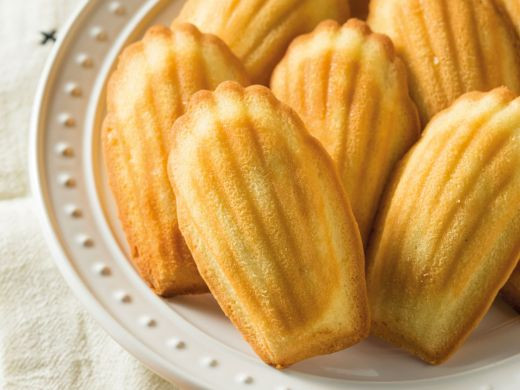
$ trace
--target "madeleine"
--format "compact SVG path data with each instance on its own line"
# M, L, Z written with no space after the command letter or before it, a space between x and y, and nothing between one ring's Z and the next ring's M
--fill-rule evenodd
M438 114L427 127L420 140L400 163L386 192L367 254L368 271L367 282L373 322L372 327L373 333L433 364L446 360L463 342L484 316L502 286L506 283L520 257L520 135L520 100L504 87L485 93L472 92L461 97L449 108Z
M334 160L347 193L363 239L367 241L382 192L392 168L418 138L420 127L417 111L409 95L405 68L400 59L395 55L392 43L386 36L372 33L365 23L352 18L342 26L333 21L322 22L312 33L298 37L291 45L285 56L273 73L271 88L279 99L293 108L300 116L313 136L319 140Z
M187 113L175 122L173 133L174 138L169 160L169 177L177 195L179 225L201 274L222 309L264 361L276 367L284 367L311 356L334 352L356 343L368 335L369 329L368 307L364 275L364 258L361 238L348 201L332 161L320 144L309 134L295 113L277 100L268 88L255 86L244 89L236 83L227 82L220 85L215 92L202 91L193 96Z
M123 228L130 247L132 260L142 277L158 294L166 296L177 294L208 291L198 272L178 227L174 194L169 183L166 166L172 126L176 118L184 113L188 100L193 93L201 89L213 89L223 80L234 80L247 84L248 78L241 64L223 42L214 36L202 34L192 25L177 25L173 30L160 26L152 27L142 40L125 49L119 59L117 68L110 78L107 94L107 114L102 131L102 139L110 186L115 198Z
M423 124L427 123L436 113L446 108L461 95L474 90L487 91L500 86L506 86L516 93L520 93L520 46L519 39L503 17L498 12L493 0L452 0L448 1L428 0L372 0L368 22L375 31L387 34L392 39L398 53L403 59L408 69L412 96L418 106Z
M344 22L350 14L348 0L278 0L274 1L256 0L188 0L174 23L187 22L195 24L202 31L215 34L224 41L244 64L254 83L267 84L273 69L282 57L293 38L303 33L310 32L321 20L330 19Z

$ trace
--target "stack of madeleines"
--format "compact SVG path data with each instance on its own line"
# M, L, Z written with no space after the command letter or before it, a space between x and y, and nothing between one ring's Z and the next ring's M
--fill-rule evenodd
M156 26L123 52L107 86L107 114L101 134L110 184L136 269L156 293L163 296L209 292L263 361L280 368L312 356L334 352L355 344L372 333L435 365L451 355L481 320L499 292L518 311L520 305L520 225L520 98L520 7L517 0L377 0L364 0L295 0L188 0L172 27ZM352 11L356 17L368 16L368 23L350 18Z

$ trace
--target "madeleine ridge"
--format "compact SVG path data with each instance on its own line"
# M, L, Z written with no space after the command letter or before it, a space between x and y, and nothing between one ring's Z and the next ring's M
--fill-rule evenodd
M408 69L412 98L417 103L423 126L438 112L448 107L453 101L466 92L475 91L487 91L500 86L506 86L516 93L520 93L520 41L507 21L498 11L494 0L452 0L448 1L428 0L372 0L368 21L373 30L390 36L398 53L404 61Z
M255 86L244 89L236 83L227 82L220 85L215 92L201 91L193 96L187 113L176 121L173 130L174 137L168 165L169 178L176 192L179 225L201 274L220 306L261 358L269 364L281 368L311 356L334 352L356 343L368 335L369 329L368 305L366 293L362 242L349 203L331 159L319 143L307 133L303 124L294 112L278 101L266 87Z
M345 0L222 0L218 1L206 0L188 0L174 22L188 22L198 26L201 31L217 35L226 43L243 63L253 82L261 84L268 84L271 73L275 66L283 56L292 39L300 34L311 31L321 20L332 19L343 22L349 17L349 2Z
M494 0L497 4L499 10L505 19L509 21L516 31L520 37L520 2L517 0Z
M185 24L176 26L173 30L160 26L151 27L142 40L127 47L119 58L117 68L111 76L107 91L107 116L103 124L102 141L110 187L113 192L124 231L131 250L132 261L141 275L156 293L165 296L186 293L206 292L207 288L199 274L178 228L174 194L169 183L166 169L171 127L176 118L183 114L190 96L198 90L215 88L220 82L231 79L247 84L248 80L244 68L224 43L214 36L202 34L192 25Z
M405 349L432 364L437 364L448 358L463 342L484 316L500 289L506 282L518 262L520 254L520 102L510 91L503 87L486 93L473 92L466 94L432 120L417 143L399 164L384 197L367 254L368 271L367 284L372 314L372 330L374 334Z
M393 167L419 137L420 125L416 108L409 95L405 69L401 60L396 56L390 39L382 35L372 33L365 23L353 18L342 26L333 21L323 21L312 33L296 38L273 73L271 87L276 97L294 109L300 116L313 136L319 140L334 160L346 190L363 239L366 244L384 186Z

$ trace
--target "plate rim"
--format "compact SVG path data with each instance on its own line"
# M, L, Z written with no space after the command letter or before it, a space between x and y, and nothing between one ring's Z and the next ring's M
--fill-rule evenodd
M165 364L162 358L154 353L141 342L130 334L119 322L106 311L102 303L97 300L70 264L70 260L55 229L55 222L48 204L48 197L44 180L45 176L41 164L44 155L41 140L44 133L43 126L44 111L48 98L48 91L52 86L51 74L59 64L58 58L64 48L70 32L81 16L88 12L96 1L88 0L82 0L66 21L62 28L63 33L59 34L46 60L38 82L30 118L28 150L29 154L28 170L30 191L37 204L36 211L46 244L50 251L53 260L70 289L83 306L110 336L114 340L126 351L152 371L168 382L170 381L166 372L174 371L179 385L200 386L202 381L181 370L174 364Z
M90 8L104 0L83 0L78 4L77 8L69 17L61 29L60 34L45 62L37 87L31 113L28 145L29 153L28 174L31 193L37 204L36 211L46 244L56 265L69 287L84 307L101 326L119 345L147 367L167 381L171 380L170 372L175 374L176 385L194 387L213 386L201 377L196 377L178 367L174 361L166 359L158 354L129 332L105 307L93 294L72 265L62 240L56 231L57 223L49 203L49 195L45 181L46 177L43 167L44 148L42 140L45 133L45 121L50 92L53 88L53 74L60 65L59 57L66 46L71 31L84 14L88 13ZM353 380L343 381L339 379L327 378L344 382L347 387L361 386L367 388L377 388L381 386L415 386L425 388L432 386L443 386L442 382L460 379L469 379L467 375L478 375L491 375L493 370L499 367L513 373L520 368L520 353L506 359L462 372L434 378L394 381L366 382ZM313 375L299 372L302 376Z

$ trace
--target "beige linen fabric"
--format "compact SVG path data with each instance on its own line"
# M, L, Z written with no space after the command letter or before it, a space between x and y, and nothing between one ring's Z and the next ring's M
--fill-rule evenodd
M83 0L0 0L0 255L0 390L32 389L134 389L159 390L176 388L155 375L113 341L85 310L74 296L55 266L42 236L36 216L36 206L29 192L27 168L29 123L35 91L45 61L53 44L40 45L41 31L59 30Z

